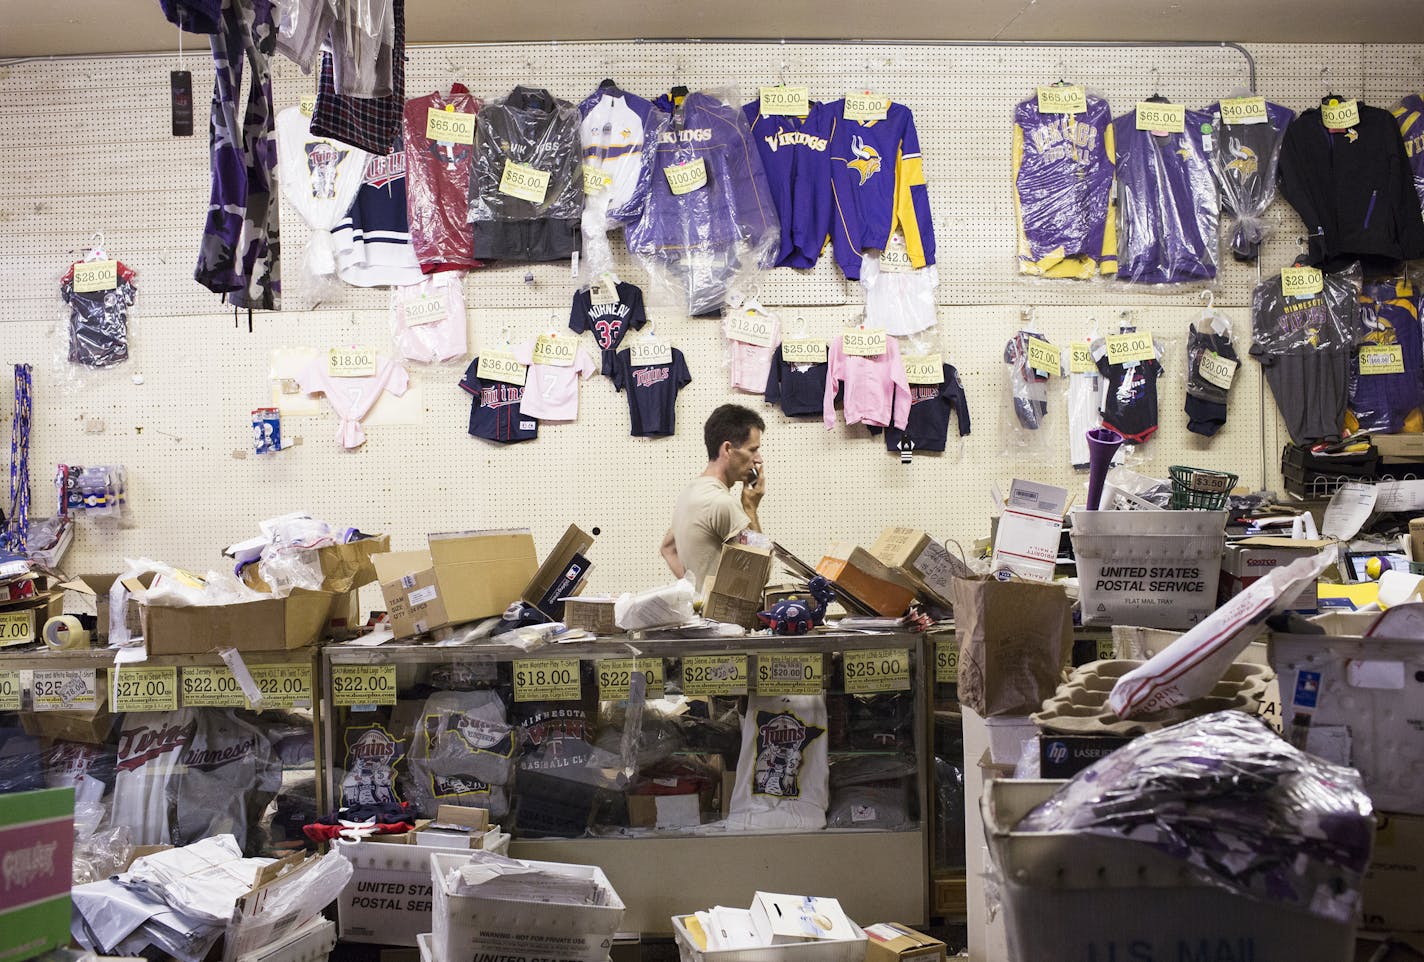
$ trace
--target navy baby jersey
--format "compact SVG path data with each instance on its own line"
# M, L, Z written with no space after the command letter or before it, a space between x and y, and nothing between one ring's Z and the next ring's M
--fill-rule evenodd
M671 436L675 431L675 404L677 393L692 380L682 352L673 347L671 364L633 366L630 348L617 353L614 363L612 377L616 389L627 394L631 425L630 435L642 437Z
M641 288L626 282L617 282L616 289L618 301L606 304L593 304L591 290L584 289L574 293L568 327L577 334L591 330L603 354L601 374L612 377L615 355L629 328L641 329L647 321Z
M779 344L773 353L764 399L770 403L779 403L784 414L791 417L823 417L824 399L829 363L799 364L788 363L783 359L782 348Z
M943 364L943 381L938 384L910 384L911 406L906 426L903 432L891 427L885 431L886 449L893 452L899 451L902 438L907 438L912 443L914 451L941 452L945 450L951 411L956 415L958 432L961 437L970 434L970 416L964 391L956 370L952 365Z
M487 379L483 380L478 377L479 358L475 357L460 381L460 387L473 396L468 432L472 436L502 443L513 443L537 438L538 420L520 412L520 406L524 390L523 386Z
M765 116L760 114L759 101L752 101L743 108L764 168L781 229L781 239L775 265L809 269L815 265L830 232L832 206L829 143L831 116L827 105L813 101L805 118L780 115Z
M1105 340L1093 344L1093 356L1099 372L1108 382L1103 403L1102 418L1103 425L1116 431L1129 441L1145 442L1158 430L1158 410L1157 381L1163 370L1157 359L1142 361L1133 364L1113 364L1108 361Z

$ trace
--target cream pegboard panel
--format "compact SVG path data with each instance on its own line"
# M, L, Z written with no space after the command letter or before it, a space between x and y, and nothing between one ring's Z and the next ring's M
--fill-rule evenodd
M695 381L679 398L679 436L655 440L628 438L626 401L601 377L584 385L579 423L547 426L536 442L501 449L465 435L469 401L456 385L460 367L416 372L425 407L421 424L370 426L366 448L346 453L336 446L334 417L288 419L283 431L304 443L274 458L235 457L249 445L249 410L267 401L270 350L353 341L389 345L385 292L349 290L313 311L298 269L306 228L284 204L282 241L286 311L255 315L253 334L190 278L209 185L204 117L212 67L197 53L188 56L199 110L194 138L168 137L168 73L178 58L92 59L0 67L8 97L0 105L0 286L1 363L28 360L36 364L36 421L32 461L37 515L54 507L47 481L55 463L124 463L130 469L134 528L105 532L83 523L67 563L72 571L110 570L125 556L148 555L198 569L219 565L218 547L252 532L255 519L297 509L395 535L396 548L416 548L427 531L528 524L545 551L569 521L600 529L592 588L612 592L660 583L666 575L656 550L679 488L702 468L700 422L715 404L738 399L766 412L769 489L762 515L769 531L808 559L837 537L868 541L888 523L913 523L966 544L987 531L988 483L1019 475L1083 488L1061 459L1006 457L1001 431L1008 397L1001 351L1028 303L1046 335L1061 345L1085 333L1090 317L1107 330L1124 311L1168 344L1160 435L1142 448L1150 472L1178 463L1223 466L1251 484L1278 484L1275 463L1284 436L1253 362L1241 366L1226 428L1209 443L1186 433L1182 408L1185 327L1200 311L1196 293L1140 293L1110 285L1022 282L1013 274L1007 119L1013 103L1060 70L1106 95L1120 112L1151 91L1153 65L1163 94L1199 107L1245 81L1241 55L1219 48L1128 49L656 44L413 49L407 79L412 97L460 79L481 97L497 96L530 79L576 101L611 74L628 89L649 94L679 81L693 87L738 83L747 99L761 83L805 81L817 97L834 100L850 86L888 90L915 108L932 189L942 277L939 331L943 352L963 373L974 429L959 449L903 465L862 429L786 419L753 396L729 392L717 324L654 307L659 332L685 350ZM53 371L58 275L102 229L109 249L139 271L139 299L133 310L133 359L124 372L69 393ZM1321 91L1320 65L1331 64L1331 87L1383 104L1424 83L1418 67L1424 47L1253 46L1261 92L1294 108L1306 107ZM525 337L566 316L572 282L565 264L503 267L466 278L473 345L492 342L507 324ZM766 278L762 300L830 335L860 314L858 285L845 283L827 257L813 272L775 271ZM1256 271L1230 264L1216 294L1244 350L1249 334L1248 299ZM1298 221L1282 202L1261 269L1275 271L1294 255ZM278 106L293 105L312 84L289 64L276 61ZM643 271L615 244L620 275L647 286ZM0 414L8 424L9 390L0 387ZM91 419L104 422L103 433L85 433Z

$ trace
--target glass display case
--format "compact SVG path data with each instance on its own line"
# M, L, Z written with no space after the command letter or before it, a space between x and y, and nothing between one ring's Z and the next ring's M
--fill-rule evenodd
M669 933L671 915L718 904L748 905L755 890L841 895L852 918L924 922L928 913L928 732L922 635L819 632L802 637L621 637L526 650L507 645L335 645L322 650L321 686L329 695L323 723L326 791L334 806L366 806L398 799L431 814L440 803L484 807L513 836L512 855L602 866L628 907L624 928L649 934ZM854 888L827 882L852 867L858 878Z

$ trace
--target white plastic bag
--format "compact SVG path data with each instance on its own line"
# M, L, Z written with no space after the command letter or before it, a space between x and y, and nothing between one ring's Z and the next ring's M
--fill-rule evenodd
M628 631L680 625L694 620L693 600L695 596L695 586L690 573L675 583L638 594L624 593L615 601L615 622L618 627Z

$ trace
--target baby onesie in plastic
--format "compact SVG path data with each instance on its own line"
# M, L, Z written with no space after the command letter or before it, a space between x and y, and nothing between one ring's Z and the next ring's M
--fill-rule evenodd
M402 358L424 364L429 364L463 358L467 351L467 332L468 326L463 293L463 274L459 272L443 272L427 276L418 284L392 289L390 316L395 343Z
M127 361L129 354L127 323L128 309L134 302L136 294L135 272L122 262L115 260L115 286L104 290L81 292L75 290L74 275L77 264L71 265L62 278L60 288L62 298L68 309L68 334L67 359L69 363L96 369L106 368Z
M1240 360L1235 344L1230 320L1218 312L1209 311L1189 326L1187 341L1187 377L1185 411L1189 418L1188 428L1191 432L1208 437L1215 435L1226 422L1228 394Z
M1067 402L1070 463L1076 469L1086 469L1090 463L1090 451L1086 435L1088 431L1101 426L1101 406L1104 381L1097 370L1075 372L1071 370L1072 348L1064 348L1061 357L1061 369L1067 372Z
M365 151L331 139L311 135L309 119L296 107L289 107L278 114L276 122L279 178L284 196L312 230L303 255L303 264L308 276L317 280L334 279L337 266L333 230L345 217L362 185L369 154Z

